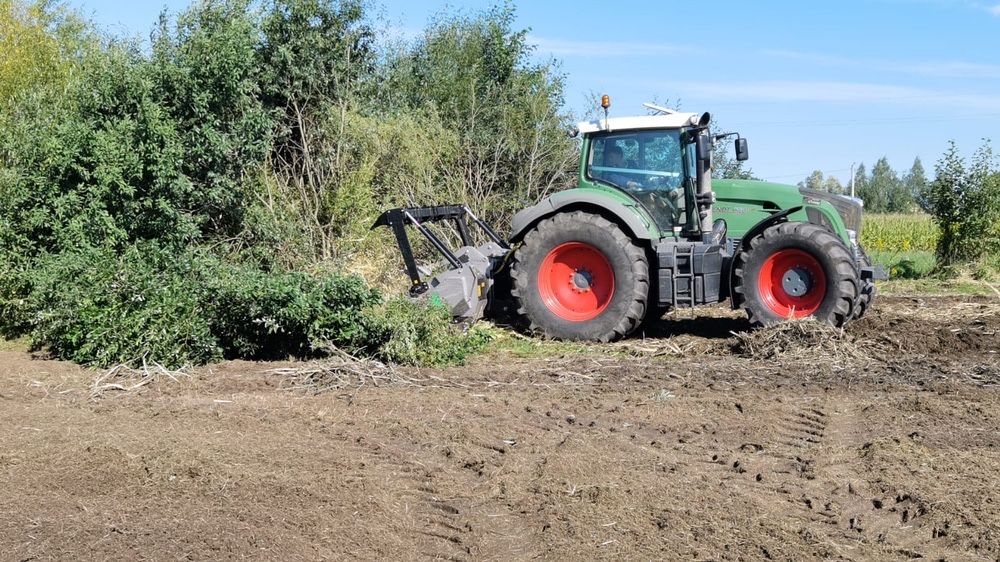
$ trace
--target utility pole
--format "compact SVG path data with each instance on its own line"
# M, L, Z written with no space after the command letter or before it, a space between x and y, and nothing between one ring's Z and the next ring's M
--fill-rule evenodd
M855 164L857 164L852 161L850 174L851 174L849 182L850 186L850 194L852 198L855 198L854 183L855 176L854 173Z

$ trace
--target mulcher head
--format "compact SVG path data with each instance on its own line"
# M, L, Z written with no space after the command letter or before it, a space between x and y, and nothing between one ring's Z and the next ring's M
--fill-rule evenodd
M471 213L467 207L459 205L399 208L389 210L380 215L372 227L387 226L393 230L411 281L410 295L415 298L430 297L447 307L456 321L471 323L482 317L492 294L494 275L510 251L510 247L491 227ZM416 263L406 230L407 225L414 228L430 242L449 264L449 268L425 282ZM453 252L430 227L433 222L453 221L463 245ZM476 225L490 240L484 244L475 247L469 226L469 221Z

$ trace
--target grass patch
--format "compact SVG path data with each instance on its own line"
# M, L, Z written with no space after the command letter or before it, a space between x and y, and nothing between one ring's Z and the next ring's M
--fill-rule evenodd
M13 339L9 340L0 338L0 352L27 352L29 349L29 342L27 337L23 337L21 338Z
M869 252L869 256L874 263L882 266L891 279L919 279L927 277L933 273L937 263L934 252L922 250L904 251L874 250Z
M573 342L544 339L540 337L532 337L523 335L511 329L488 324L485 329L489 335L490 345L484 349L484 355L497 355L509 358L526 359L546 358L567 355L603 352L595 349L595 345L582 342Z
M1000 289L997 285L969 278L949 279L943 279L935 277L928 277L920 279L900 279L877 282L879 293L883 295L924 295L928 296L951 295L990 296L1000 296Z

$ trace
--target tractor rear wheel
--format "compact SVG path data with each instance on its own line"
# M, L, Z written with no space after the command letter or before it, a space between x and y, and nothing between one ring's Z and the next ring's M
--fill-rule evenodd
M769 325L788 319L811 317L837 327L852 319L856 302L859 296L859 275L850 252L841 240L829 230L812 224L788 222L768 227L741 249L735 275L733 294L735 305L746 310L751 323L757 325Z
M648 261L644 250L633 242L618 225L598 215L577 211L558 214L542 221L524 237L523 243L514 255L511 270L513 281L512 294L517 301L519 313L530 321L530 328L557 339L609 341L625 336L637 328L645 316L649 287Z

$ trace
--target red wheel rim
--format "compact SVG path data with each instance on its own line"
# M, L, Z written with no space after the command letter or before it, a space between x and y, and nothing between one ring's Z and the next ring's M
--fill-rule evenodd
M613 270L605 255L598 249L588 244L580 242L568 242L555 247L542 261L537 280L541 298L548 310L562 319L579 322L590 320L598 316L607 308L613 297L615 289L615 282Z
M826 278L823 268L816 258L803 250L795 249L785 249L774 253L765 260L758 277L758 288L764 304L777 315L786 318L801 318L811 315L817 311L822 303L826 294Z

